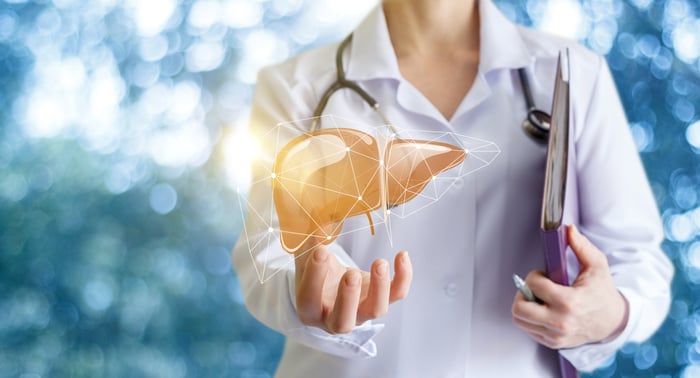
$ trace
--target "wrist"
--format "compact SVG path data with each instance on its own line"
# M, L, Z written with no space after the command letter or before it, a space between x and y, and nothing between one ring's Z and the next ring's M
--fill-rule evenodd
M621 319L618 323L616 327L605 337L598 343L606 343L611 341L618 337L623 332L627 325L629 318L629 304L623 294L617 291L618 296L622 304L623 310Z

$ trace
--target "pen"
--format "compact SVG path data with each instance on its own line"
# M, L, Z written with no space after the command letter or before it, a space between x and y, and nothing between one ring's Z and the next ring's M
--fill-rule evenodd
M513 280L516 287L523 295L527 301L534 302L543 303L539 299L535 297L533 293L522 278L516 274L513 274Z

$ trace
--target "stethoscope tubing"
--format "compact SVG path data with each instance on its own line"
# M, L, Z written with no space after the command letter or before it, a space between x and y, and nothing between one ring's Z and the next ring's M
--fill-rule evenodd
M345 88L350 89L361 97L372 108L377 112L384 122L397 137L399 134L393 125L381 111L379 103L368 93L355 82L346 79L342 56L345 49L352 39L353 35L352 32L341 42L336 51L335 61L336 69L336 79L323 94L313 113L313 118L310 133L317 130L320 118L327 105L332 95L339 90ZM547 113L535 107L534 102L525 68L522 67L517 69L527 109L527 114L522 124L522 128L531 139L540 144L546 144L548 139L551 116Z
M363 98L363 99L371 108L375 110L382 120L397 137L398 132L381 110L378 102L367 92L354 82L346 79L345 72L343 65L342 55L346 47L352 39L353 34L350 34L342 41L337 50L335 59L336 69L336 80L324 93L313 114L313 119L311 128L311 132L315 131L318 127L319 120L331 96L340 89L346 88L351 90Z

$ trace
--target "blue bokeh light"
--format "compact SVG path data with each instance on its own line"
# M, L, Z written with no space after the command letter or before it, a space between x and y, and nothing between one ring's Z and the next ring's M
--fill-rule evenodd
M248 0L148 0L50 1L0 0L0 161L0 365L0 376L200 376L271 377L279 358L283 339L254 320L245 309L241 289L231 269L228 253L242 227L236 200L247 175L246 154L255 150L244 134L256 73L263 66L286 59L304 49L335 41L345 35L376 1ZM496 0L506 15L518 22L576 39L606 57L612 70L661 213L666 237L663 246L677 269L670 315L655 337L645 343L625 345L615 358L589 376L700 377L700 368L700 164L700 5L690 0L530 0L526 1Z

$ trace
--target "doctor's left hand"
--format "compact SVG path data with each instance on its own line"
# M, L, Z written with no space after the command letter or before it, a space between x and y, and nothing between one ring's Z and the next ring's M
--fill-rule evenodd
M394 259L395 275L391 280L388 262L382 259L375 260L369 272L346 267L326 246L319 244L311 250L295 258L295 281L297 314L301 323L310 326L318 327L332 334L350 333L355 326L384 315L388 310L389 305L404 298L408 292L412 278L412 268L410 258L406 252L398 253Z
M568 226L568 242L580 262L580 272L571 287L559 285L551 281L543 271L531 271L525 281L535 296L544 303L528 302L521 293L517 291L512 307L513 322L537 342L553 349L570 348L586 344L611 340L622 332L628 320L628 305L626 300L616 288L609 270L606 256L573 226Z

